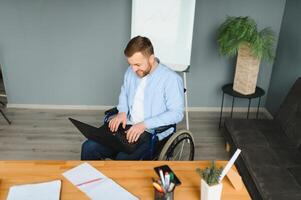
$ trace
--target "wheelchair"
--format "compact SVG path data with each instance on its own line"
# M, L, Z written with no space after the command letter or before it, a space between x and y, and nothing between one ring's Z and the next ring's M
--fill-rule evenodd
M147 150L140 159L143 160L168 160L179 161L181 160L186 161L190 161L194 160L194 152L195 154L194 141L193 136L191 132L187 130L182 130L176 131L176 124L171 124L173 125L168 125L155 128L154 134L152 134L150 142L150 149ZM116 107L112 108L112 109L105 111L104 123L108 123L111 117L119 113ZM158 134L172 128L174 132L168 136L160 141L158 139Z

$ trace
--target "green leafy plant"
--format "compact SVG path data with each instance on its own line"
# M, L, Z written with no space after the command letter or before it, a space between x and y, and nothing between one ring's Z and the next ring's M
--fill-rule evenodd
M211 165L208 167L207 167L204 169L197 168L196 171L206 183L210 186L215 185L219 183L219 178L222 172L223 168L224 167L217 168L217 167L214 161L212 161Z
M257 25L255 21L249 17L228 17L220 26L218 30L218 42L220 49L220 53L227 56L235 56L237 53L240 45L249 45L252 54L256 57L260 59L265 59L270 61L274 59L273 48L274 43L275 45L276 38L274 32L268 27L260 31L257 30Z

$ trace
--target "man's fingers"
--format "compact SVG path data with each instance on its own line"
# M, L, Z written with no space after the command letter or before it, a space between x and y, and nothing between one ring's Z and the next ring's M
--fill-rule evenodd
M109 129L111 129L111 125L112 121L111 119L108 124Z
M126 135L127 133L126 137L129 143L136 142L139 138L141 134L139 130L132 127L127 131L126 130Z
M114 119L113 119L109 121L109 128L112 132L114 124Z
M112 127L111 131L114 132L115 132L115 128L116 126L117 120L115 119L112 125Z
M132 143L133 139L134 135L135 137L135 132L133 130L132 132L129 136L129 143Z
M114 118L110 121L111 123L109 127L111 132L115 132L114 131L116 124L117 120L116 122L116 118Z
M126 120L125 118L122 122L122 126L124 130L126 126Z
M126 132L127 136L126 134L126 138L129 142L129 138L132 132L132 128L131 128Z
M139 132L136 130L132 136L131 141L131 143L135 142L137 139L135 138L139 138Z
M120 122L116 120L113 132L116 132L118 129Z
M134 143L135 142L139 139L140 135L141 134L136 134L134 139Z
M131 128L131 130L130 128L128 132L127 133L127 139L129 143L131 143L133 139L133 137L135 134L135 130Z

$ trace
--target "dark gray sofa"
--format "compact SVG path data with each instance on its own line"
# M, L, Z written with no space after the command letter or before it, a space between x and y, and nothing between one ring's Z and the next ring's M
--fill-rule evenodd
M273 120L226 119L224 134L227 142L230 144L232 154L239 147L242 151L237 161L236 165L250 194L252 199L292 200L301 200L301 77L295 83L289 92Z

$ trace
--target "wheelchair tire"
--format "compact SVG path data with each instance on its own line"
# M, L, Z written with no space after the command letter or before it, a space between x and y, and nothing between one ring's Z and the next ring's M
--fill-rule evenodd
M172 135L165 144L161 151L160 156L159 154L158 160L186 160L190 161L194 160L194 154L195 150L194 145L194 141L193 136L191 132L187 130L179 130ZM173 159L173 156L177 147L182 144L182 150L180 151L183 151L184 142L188 142L186 143L189 144L188 153L187 151L188 155L187 158L183 159L175 157Z

